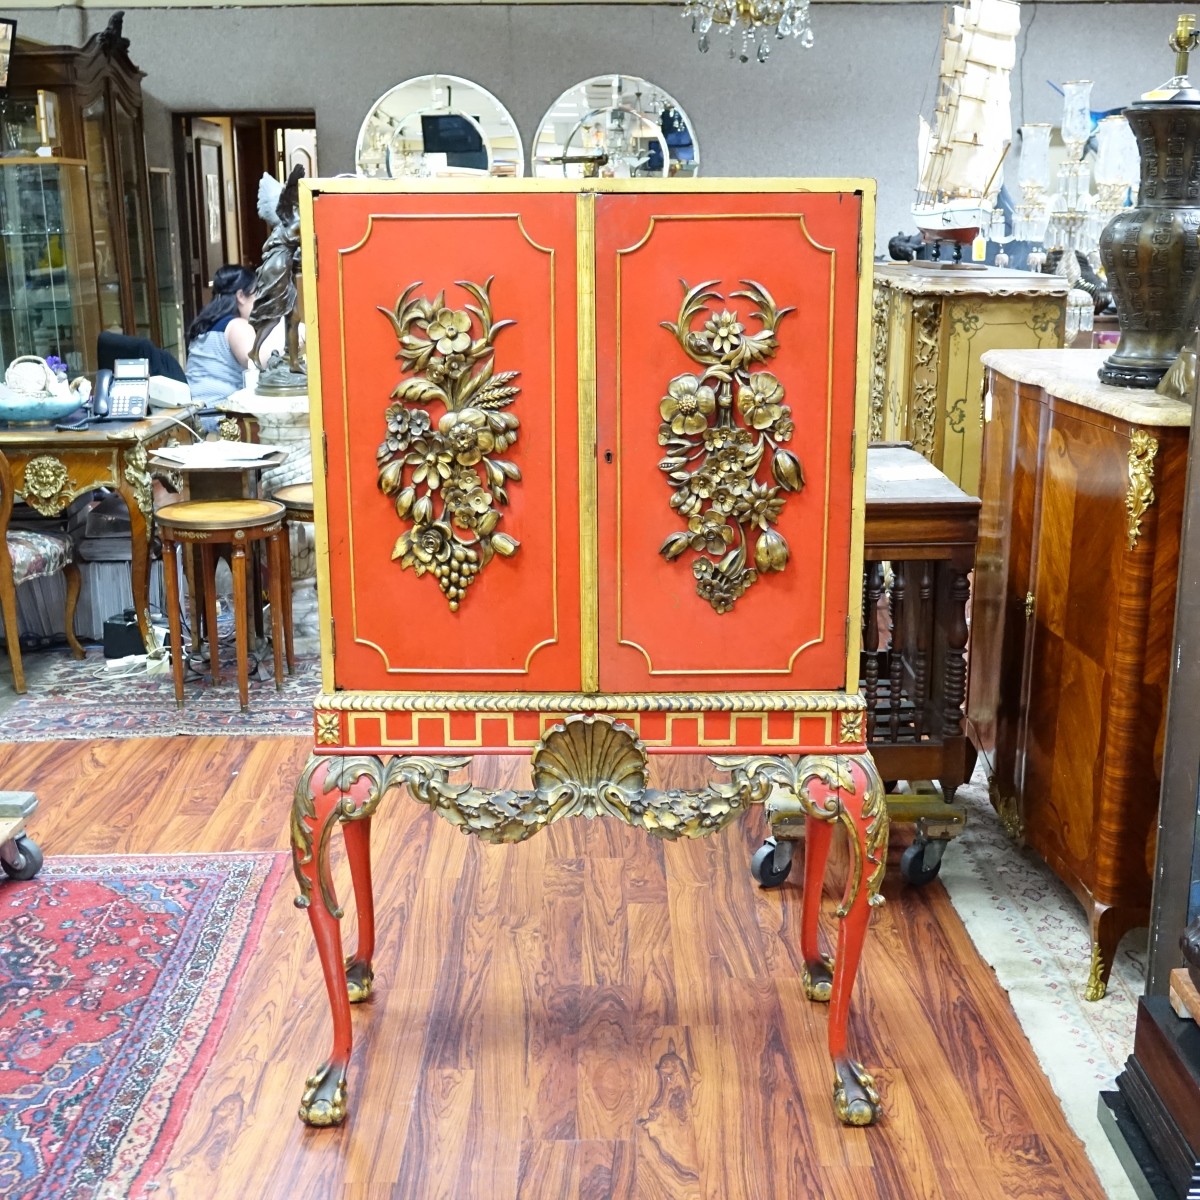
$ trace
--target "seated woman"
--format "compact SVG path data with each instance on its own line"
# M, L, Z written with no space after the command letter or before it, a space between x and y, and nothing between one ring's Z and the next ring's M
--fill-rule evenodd
M219 268L213 277L213 299L198 313L187 332L187 352L186 375L193 402L208 408L244 387L244 374L255 339L255 332L248 319L255 299L255 273L240 264L228 264Z

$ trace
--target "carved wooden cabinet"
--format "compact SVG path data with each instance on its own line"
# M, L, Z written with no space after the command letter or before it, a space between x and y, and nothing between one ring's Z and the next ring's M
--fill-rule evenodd
M129 59L129 40L123 36L123 13L116 12L105 28L80 47L43 45L18 39L12 56L7 95L0 118L8 145L21 145L30 153L41 144L50 144L67 157L85 160L102 328L162 341L143 126L142 71Z
M334 1020L334 1049L305 1087L301 1118L321 1126L345 1119L351 1003L373 988L368 828L383 792L397 784L462 829L494 842L521 841L562 816L609 816L665 837L706 835L763 801L777 838L807 838L802 946L807 995L829 1002L836 1113L847 1124L869 1124L878 1106L870 1076L847 1055L845 1021L870 907L878 901L889 823L881 783L865 747L858 685L866 393L869 284L858 272L872 238L873 184L790 181L397 183L306 182L302 203L314 442L325 456L314 483L323 646L313 754L296 789L291 833L298 881L322 959ZM817 944L820 885L834 824L849 831L852 868L840 914L836 972ZM329 834L343 824L361 921L359 949L344 964L328 862ZM729 779L692 793L648 787L648 752L706 753ZM530 752L531 790L487 792L452 775L473 753Z
M1008 831L1033 848L1074 892L1089 913L1094 944L1088 998L1103 997L1116 946L1126 931L1146 922L1149 906L1190 417L1188 406L1134 390L1102 386L1096 376L1104 351L989 352L990 418L985 425L980 538L975 571L968 710L970 731L989 766L993 800Z
M980 355L990 349L1061 348L1068 284L1056 276L967 264L957 267L893 263L875 265L870 432L871 441L908 441L966 493L978 496L982 430L981 394L983 377Z

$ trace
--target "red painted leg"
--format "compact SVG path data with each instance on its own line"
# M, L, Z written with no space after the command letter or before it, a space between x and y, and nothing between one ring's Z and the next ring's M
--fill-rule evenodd
M824 880L833 828L830 822L808 817L805 824L805 873L802 903L801 936L801 952L805 963L803 981L806 996L811 1001L828 1002L831 995L834 961L820 952L819 921Z
M888 820L883 785L869 755L841 757L811 756L800 761L798 774L811 824L822 822L830 830L834 821L844 826L850 839L850 872L843 901L838 910L840 921L830 1001L829 1046L835 1069L834 1104L839 1120L848 1125L869 1125L877 1118L881 1105L872 1079L860 1063L848 1057L847 1032L850 1001L863 948L871 908L881 902L878 893L883 876L888 834ZM813 885L806 870L806 907Z
M337 903L329 863L329 842L335 823L344 823L357 902L364 931L357 958L370 949L374 939L367 831L359 832L358 823L366 825L386 785L384 768L379 759L371 757L324 758L311 755L296 787L291 818L291 838L294 869L300 889L297 906L307 910L318 951L332 1015L333 1039L329 1056L307 1080L298 1115L309 1125L324 1126L341 1124L348 1112L346 1079L352 1044L350 1003L357 981L343 963L339 921L343 913Z
M358 1003L366 1000L371 994L373 987L373 973L372 964L375 942L375 920L371 871L370 842L371 817L344 825L344 834L355 896L358 919L358 944L356 953L345 960L345 979L350 1003Z

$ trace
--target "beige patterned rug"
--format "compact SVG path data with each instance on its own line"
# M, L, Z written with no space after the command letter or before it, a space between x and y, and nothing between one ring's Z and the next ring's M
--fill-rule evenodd
M1135 1193L1097 1119L1098 1093L1110 1089L1132 1050L1137 999L1144 987L1147 930L1135 930L1122 941L1104 1000L1090 1003L1083 998L1090 967L1091 941L1083 909L1070 892L1032 852L1018 849L1003 831L989 801L982 761L972 781L957 793L969 807L966 831L946 851L940 877L981 956L992 966L1062 1106L1066 1119L1083 1143L1111 1200L1133 1200Z

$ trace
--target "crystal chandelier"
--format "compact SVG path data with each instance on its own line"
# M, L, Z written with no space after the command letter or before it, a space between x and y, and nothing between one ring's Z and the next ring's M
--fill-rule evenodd
M803 49L810 49L814 42L810 19L810 0L684 0L684 16L691 18L693 32L699 35L699 49L703 52L710 50L710 32L714 25L721 26L730 40L729 57L748 63L752 48L759 63L766 62L770 52L770 39L798 38Z

